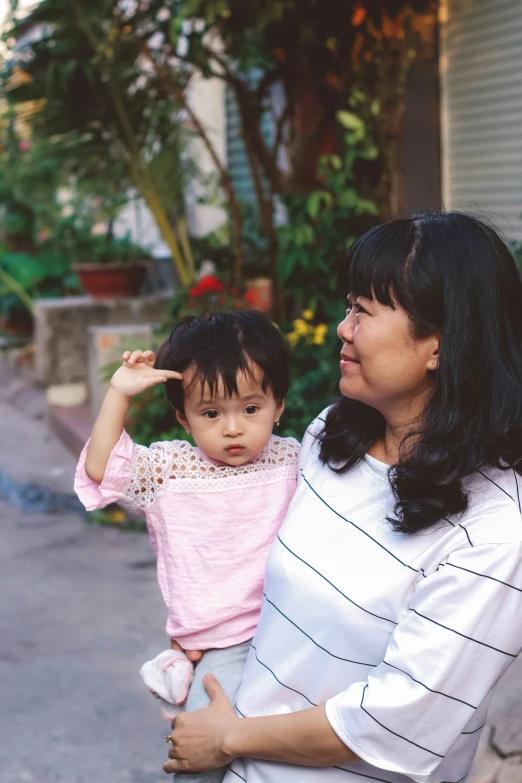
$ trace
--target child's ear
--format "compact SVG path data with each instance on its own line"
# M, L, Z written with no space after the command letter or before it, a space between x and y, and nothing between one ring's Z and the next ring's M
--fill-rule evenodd
M278 403L276 410L274 424L279 424L280 419L284 411L285 407L284 401L280 402L282 403Z
M187 434L190 434L190 428L187 420L185 416L181 412L177 410L176 413L176 417L178 422L185 430Z

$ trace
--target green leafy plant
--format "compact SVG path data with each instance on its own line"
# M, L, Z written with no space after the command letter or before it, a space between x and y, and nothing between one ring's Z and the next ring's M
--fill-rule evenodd
M364 193L358 184L356 170L359 163L368 164L378 158L378 151L367 123L354 111L343 110L338 113L338 122L343 131L341 154L324 155L319 162L317 178L320 186L309 194L288 196L283 200L287 214L287 222L278 228L279 248L279 274L287 293L293 297L295 311L299 312L305 305L317 313L318 318L328 322L339 318L343 310L339 295L336 274L336 262L358 234L374 225L379 220L379 211L375 202Z

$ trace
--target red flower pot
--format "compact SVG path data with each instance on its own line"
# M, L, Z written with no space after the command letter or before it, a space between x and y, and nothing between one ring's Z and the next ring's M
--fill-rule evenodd
M104 264L73 264L72 268L78 273L83 287L88 294L98 298L120 298L138 296L146 278L147 270L146 264L128 264L115 262Z

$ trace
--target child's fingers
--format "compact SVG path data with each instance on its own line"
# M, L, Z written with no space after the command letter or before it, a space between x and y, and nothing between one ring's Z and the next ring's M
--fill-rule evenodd
M152 384L166 383L170 379L177 379L182 380L183 376L179 373L172 371L167 371L165 370L157 371L157 369L152 377Z
M136 350L131 353L131 354L128 360L127 360L129 364L137 363L142 361L142 353L140 350Z
M162 372L166 377L168 379L174 379L183 380L183 374L182 374L178 372L174 371L163 370Z
M122 356L122 359L125 361L127 361L131 355L131 352L129 351L125 351Z

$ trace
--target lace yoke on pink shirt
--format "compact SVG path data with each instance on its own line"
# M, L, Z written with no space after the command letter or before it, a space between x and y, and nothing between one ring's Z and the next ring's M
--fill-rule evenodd
M220 492L232 489L264 485L287 478L295 478L300 448L298 442L291 438L272 436L268 445L257 459L240 466L223 465L213 461L186 441L158 442L146 447L134 445L130 482L125 495L126 504L138 510L145 510L156 502L163 492L169 490L177 493Z

